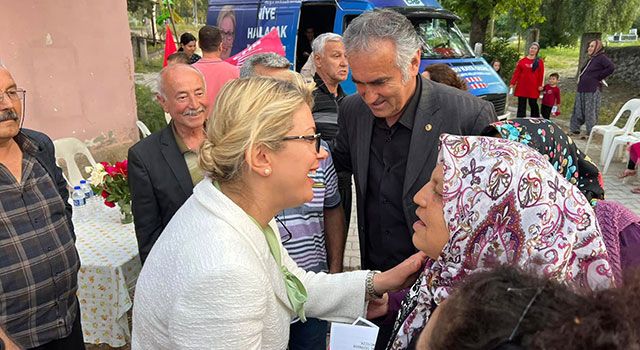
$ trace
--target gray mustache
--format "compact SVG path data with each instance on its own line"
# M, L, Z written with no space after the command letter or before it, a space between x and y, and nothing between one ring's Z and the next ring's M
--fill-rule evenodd
M8 120L13 120L18 121L19 119L17 114L15 110L11 109L1 112L0 113L0 122L2 122Z
M190 109L184 112L183 113L184 116L195 116L205 111L205 109L201 107L202 108L196 109Z

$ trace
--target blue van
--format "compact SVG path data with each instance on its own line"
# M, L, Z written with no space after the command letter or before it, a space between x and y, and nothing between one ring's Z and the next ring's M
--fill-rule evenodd
M305 62L303 50L310 50L305 35L311 33L316 36L325 32L343 33L350 21L365 11L377 8L390 8L406 16L413 24L424 43L420 71L430 64L445 63L454 69L467 83L470 92L492 103L500 120L509 117L506 109L507 99L507 87L500 77L482 57L476 57L469 45L455 24L459 17L441 6L436 0L209 0L207 24L219 26L222 30L227 52L231 56L239 52L275 28L285 48L286 56L298 70ZM355 85L349 79L341 84L346 93L355 93Z

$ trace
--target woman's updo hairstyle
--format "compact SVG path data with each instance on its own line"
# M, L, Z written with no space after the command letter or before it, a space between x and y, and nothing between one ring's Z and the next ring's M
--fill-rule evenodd
M287 81L266 77L251 77L234 80L226 83L217 96L214 110L207 123L207 138L200 149L199 164L206 174L214 181L229 183L238 180L245 165L245 153L257 146L262 145L273 151L280 149L283 137L293 128L293 114L305 103L311 107L313 102L312 92L314 84L307 84L301 79L293 79Z

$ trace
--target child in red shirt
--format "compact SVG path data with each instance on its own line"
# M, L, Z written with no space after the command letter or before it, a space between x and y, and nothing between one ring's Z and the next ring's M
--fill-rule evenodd
M553 73L549 75L548 82L543 88L543 95L541 108L541 112L542 116L546 119L550 119L552 112L554 116L560 115L560 90L557 85L559 78L559 73ZM555 111L553 110L555 106Z

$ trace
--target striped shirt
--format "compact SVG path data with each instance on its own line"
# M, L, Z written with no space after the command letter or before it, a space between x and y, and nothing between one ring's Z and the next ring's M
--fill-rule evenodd
M311 177L315 183L313 187L314 196L311 202L306 203L299 207L286 209L276 216L280 221L278 227L286 249L297 265L307 271L320 272L327 272L328 268L325 240L323 212L325 208L334 208L340 204L340 196L338 191L337 178L330 153L328 157L321 161L319 167ZM322 146L329 152L328 145L322 140ZM287 241L289 234L283 225L291 232L291 238Z
M13 175L4 165L0 164L0 323L17 343L26 348L32 348L69 335L78 310L76 295L77 285L77 275L80 263L76 249L72 229L69 225L65 211L65 204L52 178L33 155L39 148L32 140L22 134L18 134L15 139L23 151L22 170L22 178L19 184Z
M330 143L332 143L338 131L339 104L346 95L339 84L337 88L337 95L335 95L329 91L323 80L317 74L313 77L317 87L313 92L314 100L314 104L312 112L315 123L317 128L317 132L321 133L322 139Z

